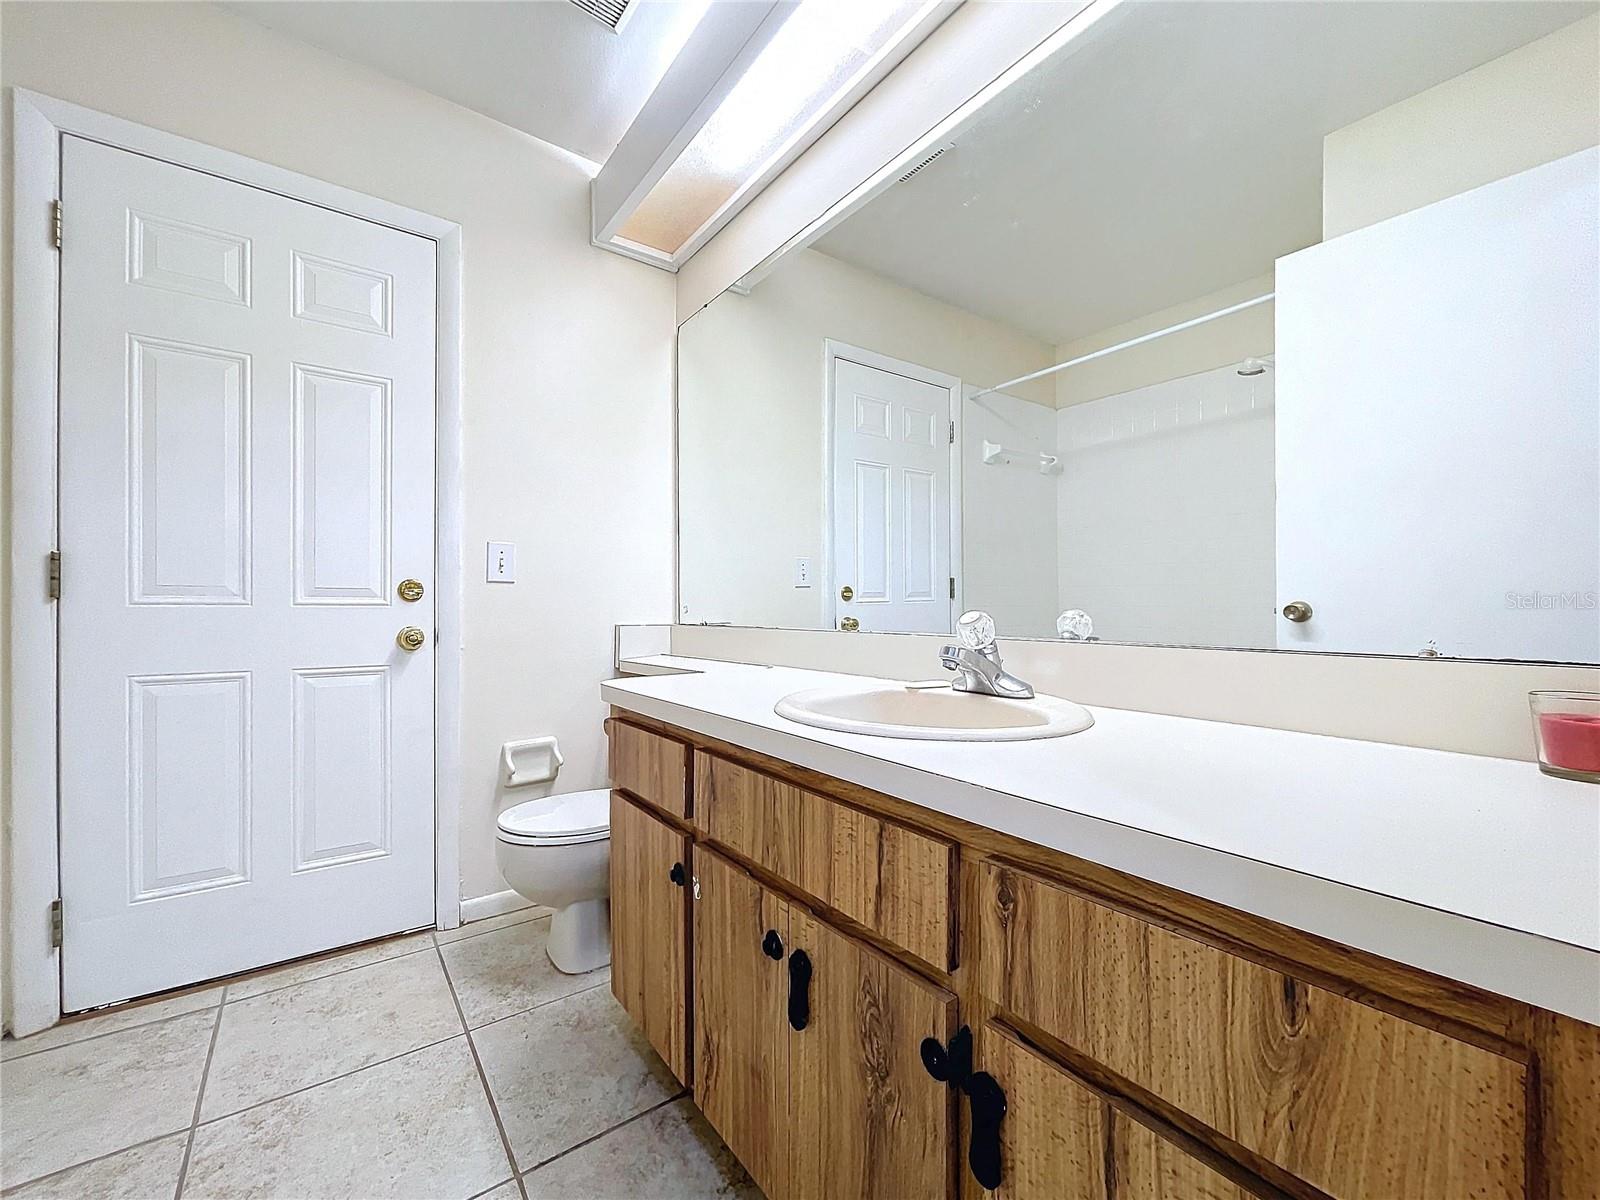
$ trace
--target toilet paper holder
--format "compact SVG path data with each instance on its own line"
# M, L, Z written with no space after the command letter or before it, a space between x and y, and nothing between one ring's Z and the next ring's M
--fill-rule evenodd
M512 788L555 780L564 761L555 736L543 737L507 742L502 747L503 782L505 787Z

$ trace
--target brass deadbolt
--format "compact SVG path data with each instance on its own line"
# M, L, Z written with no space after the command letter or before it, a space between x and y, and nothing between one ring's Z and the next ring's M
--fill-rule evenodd
M425 644L427 634L421 629L414 626L408 626L400 630L396 639L397 644L404 650L408 652L413 652L419 649Z
M400 599L406 602L412 603L419 601L425 593L424 585L418 580L409 578L400 582L397 588L397 593Z
M840 599L847 602L852 601L854 594L853 588L849 585L844 585L840 591Z

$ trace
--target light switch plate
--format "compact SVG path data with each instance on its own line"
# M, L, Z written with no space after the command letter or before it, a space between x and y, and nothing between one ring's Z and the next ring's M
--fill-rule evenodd
M488 542L487 546L486 565L486 581L492 583L515 583L515 544L508 542Z
M813 560L807 557L797 557L795 561L793 587L798 588L809 588L813 586Z

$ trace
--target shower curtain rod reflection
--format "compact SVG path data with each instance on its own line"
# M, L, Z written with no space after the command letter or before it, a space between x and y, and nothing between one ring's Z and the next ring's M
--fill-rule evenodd
M972 393L968 398L974 400L993 393L1002 392L1009 388L1057 373L1063 370L1239 312L1273 300L1276 295L1274 291L1223 308L1077 357L1041 370L1012 379L1000 384Z

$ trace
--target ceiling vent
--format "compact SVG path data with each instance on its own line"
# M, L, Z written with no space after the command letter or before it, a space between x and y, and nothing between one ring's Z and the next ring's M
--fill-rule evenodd
M614 32L619 32L632 10L634 0L569 0L573 5Z
M897 183L903 183L909 180L938 158L954 148L954 143L949 143L939 147L916 163L913 167L898 178Z

